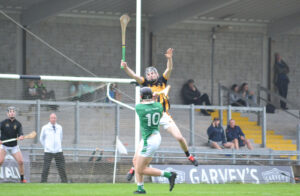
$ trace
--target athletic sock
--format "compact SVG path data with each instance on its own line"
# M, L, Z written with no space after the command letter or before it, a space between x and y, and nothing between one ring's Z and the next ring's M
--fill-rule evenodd
M24 175L20 175L21 179L21 181L24 180Z
M139 192L140 191L144 190L144 184L142 183L137 183L138 187Z
M162 172L161 176L168 178L170 178L172 176L171 172L163 171Z
M186 151L185 153L188 158L190 155L189 151Z

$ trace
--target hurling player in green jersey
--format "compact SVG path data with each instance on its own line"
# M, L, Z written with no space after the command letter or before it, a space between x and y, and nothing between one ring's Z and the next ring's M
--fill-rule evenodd
M159 130L159 123L162 116L163 110L161 103L154 101L151 88L147 87L142 87L141 90L141 103L136 106L136 111L139 117L140 123L140 127L142 135L142 140L141 142L142 148L139 148L139 151L137 155L136 164L136 176L138 188L134 193L137 194L145 194L146 192L144 189L143 175L156 176L162 176L168 178L170 186L169 190L172 191L173 187L174 187L175 181L177 174L173 172L164 171L154 168L147 167L152 160L152 156L159 147L161 142L161 136Z

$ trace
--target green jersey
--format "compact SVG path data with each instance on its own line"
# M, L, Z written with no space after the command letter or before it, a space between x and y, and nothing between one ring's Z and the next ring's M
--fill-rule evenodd
M159 131L159 123L162 116L163 108L160 102L151 102L149 103L136 105L136 111L139 117L140 123L140 128L142 133L142 137L145 141L152 133Z

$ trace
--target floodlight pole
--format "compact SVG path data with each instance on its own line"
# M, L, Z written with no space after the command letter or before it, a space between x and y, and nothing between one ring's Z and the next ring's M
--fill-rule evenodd
M141 18L142 8L142 4L141 0L136 0L136 73L139 77L141 74ZM139 118L137 114L135 112L135 150L137 150L140 138L140 131ZM140 101L140 87L136 85L135 102L137 105Z

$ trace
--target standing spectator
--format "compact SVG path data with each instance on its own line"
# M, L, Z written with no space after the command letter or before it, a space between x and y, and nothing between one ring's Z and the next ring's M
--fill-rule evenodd
M44 161L42 174L41 181L43 183L47 182L48 175L52 159L53 157L55 160L56 164L61 180L63 183L67 183L67 177L65 169L65 161L62 150L62 141L63 135L62 126L56 123L57 119L56 115L57 114L54 113L50 114L50 122L42 127L41 133L40 136L40 141L44 148Z
M206 106L207 105L211 105L208 95L205 92L202 96L199 90L196 87L193 79L189 79L183 86L181 92L185 104L188 104L203 105L204 102ZM201 111L204 115L208 116L211 115L207 112L213 112L213 110L201 110Z
M290 81L288 76L289 70L289 66L284 62L278 52L275 55L275 62L274 66L275 70L275 75L274 79L275 85L278 89L279 93L279 95L285 98L287 98L288 90L288 85ZM282 109L288 109L286 106L286 102L282 101L280 101L280 105Z
M209 145L213 148L220 149L224 148L228 148L232 149L234 147L233 143L229 142L226 141L224 130L220 125L220 121L219 118L214 118L214 119L211 125L207 130L208 138L209 139L208 141Z
M227 141L232 142L234 144L234 148L237 149L246 145L249 150L251 150L253 149L252 145L249 140L245 138L245 134L242 131L240 127L235 124L235 120L231 119L229 122L229 125L227 126L226 133Z
M6 153L11 153L15 160L17 161L19 169L20 175L20 182L22 183L26 183L26 181L24 178L24 166L23 157L19 147L17 143L17 141L13 141L2 144L2 141L15 138L18 138L18 140L23 140L24 138L22 128L22 124L15 118L16 116L16 111L15 107L10 106L12 107L8 107L7 112L7 114L8 118L2 121L1 124L1 130L0 151L0 167L3 163L6 155Z
M248 83L243 83L240 88L240 93L242 97L246 100L246 106L256 105L256 101L255 96L253 91L249 91L249 88Z
M230 105L235 106L246 106L246 102L245 101L241 99L241 95L239 93L239 86L237 84L233 84L231 87L231 91L232 91L236 94L230 93L230 98L229 96L230 101Z

